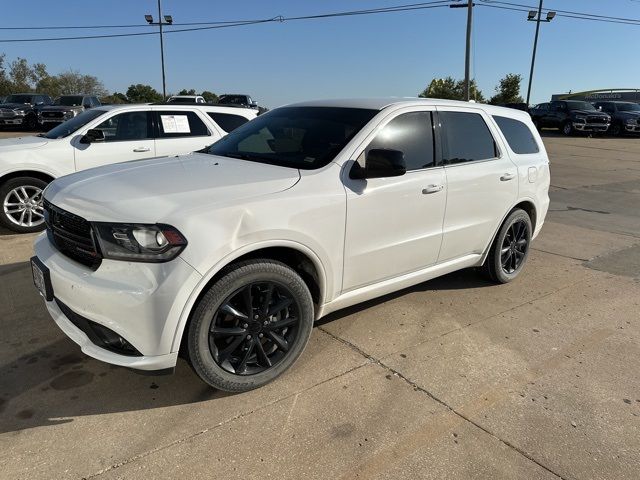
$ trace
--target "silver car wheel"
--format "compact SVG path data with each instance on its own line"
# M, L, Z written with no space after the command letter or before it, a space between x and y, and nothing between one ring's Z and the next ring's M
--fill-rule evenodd
M41 225L44 221L44 215L42 189L32 185L23 185L10 190L4 199L3 204L4 213L9 220L16 225L23 227L33 227Z

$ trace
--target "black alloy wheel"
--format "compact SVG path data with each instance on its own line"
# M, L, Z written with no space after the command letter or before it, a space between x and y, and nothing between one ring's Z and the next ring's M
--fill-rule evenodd
M216 364L226 371L238 375L250 375L262 372L278 364L286 355L290 347L295 341L299 330L300 308L291 291L283 285L272 282L249 283L249 284L231 294L216 311L209 331L209 347Z
M531 239L533 231L531 219L524 210L518 208L510 212L498 231L483 266L484 273L493 281L497 283L507 283L515 279L522 271L529 254Z
M308 287L298 273L283 263L269 259L257 259L240 262L226 268L204 294L195 308L186 334L189 361L196 372L206 383L221 390L233 392L247 391L261 386L274 380L290 367L300 355L308 342L313 327L314 315L313 301Z
M527 252L528 248L528 226L524 220L519 220L511 224L503 240L501 250L501 265L503 270L508 274L512 274L520 268Z

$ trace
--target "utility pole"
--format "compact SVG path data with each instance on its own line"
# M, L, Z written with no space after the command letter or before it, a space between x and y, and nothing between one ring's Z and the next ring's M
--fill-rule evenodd
M557 12L548 12L544 21L542 18L542 12L543 0L540 0L537 12L535 11L529 11L527 21L536 21L536 26L533 49L530 72L527 92L526 103L528 107L530 101L530 96L536 55L540 24L542 22L550 22L555 16Z
M470 100L470 88L471 84L470 75L471 41L473 13L473 8L475 5L472 0L467 0L467 5L448 5L451 8L463 8L466 6L467 10L466 40L465 63L464 93L465 102Z
M166 99L166 86L165 67L164 56L163 33L163 25L172 25L173 20L171 15L165 15L163 20L162 12L161 7L161 0L158 0L158 22L153 22L153 15L145 15L145 20L151 25L159 25L160 43L161 61L162 75L163 95L163 99Z
M470 61L471 39L472 30L473 8L474 5L472 0L468 0L467 11L466 43L465 66L465 101L469 102L470 98Z

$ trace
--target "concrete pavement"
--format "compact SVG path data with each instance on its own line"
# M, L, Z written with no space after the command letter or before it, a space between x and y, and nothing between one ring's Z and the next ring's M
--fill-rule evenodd
M409 478L636 479L640 477L640 346L640 139L566 138L549 135L544 138L552 161L552 205L541 235L536 241L524 274L514 283L496 287L473 271L462 271L338 313L320 321L301 360L282 379L261 389L241 395L228 395L208 389L182 361L172 377L145 377L89 359L54 326L32 286L28 264L33 237L0 233L0 326L4 334L0 339L0 479L124 478Z

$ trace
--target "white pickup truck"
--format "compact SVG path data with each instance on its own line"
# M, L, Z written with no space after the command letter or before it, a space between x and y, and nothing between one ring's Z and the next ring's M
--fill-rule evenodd
M202 149L212 144L234 129L257 116L256 110L208 105L127 105L98 107L84 112L47 132L38 135L0 140L0 224L18 233L34 232L44 228L44 213L42 205L42 191L49 182L58 177L86 169L119 162L183 154Z

